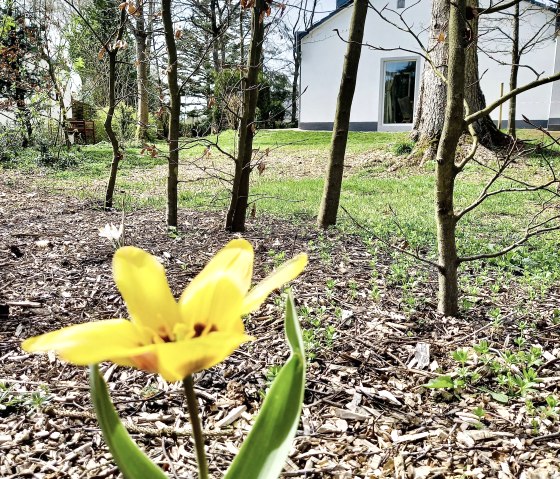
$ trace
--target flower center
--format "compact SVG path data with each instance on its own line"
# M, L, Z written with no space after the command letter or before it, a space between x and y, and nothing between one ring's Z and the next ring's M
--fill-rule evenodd
M204 331L205 327L205 325L201 323L196 323L194 326L194 330L195 332L194 337L200 337Z
M201 337L204 333L208 334L217 331L217 329L213 324L209 329L205 324L201 323L196 323L194 326L194 333L193 338Z

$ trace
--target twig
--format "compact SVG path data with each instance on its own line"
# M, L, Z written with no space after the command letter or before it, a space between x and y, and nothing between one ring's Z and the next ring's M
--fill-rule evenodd
M165 443L165 439L163 436L161 439L161 444L163 456L164 456L168 463L170 468L170 471L174 479L176 479L179 477L175 468L172 460L169 456L167 452Z
M133 434L141 434L145 436L156 437L179 437L192 436L192 430L189 428L178 429L171 427L160 428L162 429L139 426L131 424L123 423L127 430ZM41 410L47 415L67 418L71 419L92 420L97 420L96 416L93 412L85 411L72 411L48 406ZM214 430L205 430L203 432L206 437L219 437L235 435L237 433L233 430L216 431Z
M13 306L25 308L38 308L42 307L42 303L36 302L24 300L25 301L8 301L4 304L10 305L8 306Z
M560 438L560 432L555 433L549 434L547 435L539 436L531 440L534 442L539 442L548 441L548 440Z

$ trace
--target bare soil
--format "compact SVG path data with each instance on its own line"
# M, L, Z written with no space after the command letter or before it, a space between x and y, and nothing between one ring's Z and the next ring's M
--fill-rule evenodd
M434 312L435 276L418 287L427 300L421 310L406 311L400 290L382 279L392 260L388 252L377 254L375 265L382 277L371 279L372 253L360 237L333 232L321 237L311 224L293 224L266 217L252 219L245 235L256 249L255 276L260 279L272 268L281 251L288 257L302 250L310 255L309 267L293 285L297 305L308 309L310 317L302 317L303 327L315 333L311 343L316 357L309 365L303 416L284 477L321 478L387 477L402 478L468 477L485 478L560 478L558 422L552 418L534 432L524 398L514 398L505 406L482 394L448 394L421 387L431 379L455 366L449 352L487 339L495 349L508 345L518 333L517 322L536 320L516 313L515 305L529 301L514 285L503 291L498 306L482 294L468 318L443 318ZM120 212L103 212L92 203L23 186L23 178L12 172L0 178L0 384L0 476L4 478L114 478L118 476L93 415L88 393L87 370L62 363L52 355L28 355L18 347L24 338L72 324L126 316L126 310L111 277L112 246L98 236L98 228L121 220ZM270 380L270 367L282 364L289 353L283 339L282 305L277 293L247 321L247 331L259 339L243 347L222 364L197 375L196 383L205 426L211 473L220 478L247 433ZM103 363L101 368L110 386L112 397L136 440L174 478L194 477L196 468L185 406L179 384L167 384L155 375ZM139 210L126 215L126 242L146 249L163 260L173 290L177 295L214 253L232 237L223 231L221 214L181 211L179 238L167 236L162 211ZM540 405L546 396L559 393L560 327L538 318L537 327L526 334L529 342L546 350L550 356L539 370L541 381L529 397ZM534 306L535 317L542 318L560 305L559 287ZM418 343L430 345L430 365L419 369L412 363ZM486 315L489 307L500 306L505 316L500 328ZM487 412L479 424L472 412L479 405ZM380 297L371 298L372 281L378 285ZM332 325L336 332L330 342L324 330ZM334 288L326 288L327 279L335 280ZM313 326L310 318L320 318L320 324Z

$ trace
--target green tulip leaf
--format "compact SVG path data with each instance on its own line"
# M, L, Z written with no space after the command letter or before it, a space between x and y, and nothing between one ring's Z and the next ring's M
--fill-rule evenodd
M292 441L296 433L299 422L303 401L305 386L305 358L303 342L300 326L296 313L292 294L289 290L286 307L285 326L286 338L291 350L291 356L276 377L269 390L253 427L227 472L224 479L277 479L280 475L292 446Z
M131 438L119 417L109 396L107 385L100 373L97 365L91 365L90 370L90 391L99 424L106 442L117 466L125 479L168 479L164 472L145 455Z
M455 386L453 379L449 376L440 376L430 380L427 384L422 385L427 388L438 389L453 389Z

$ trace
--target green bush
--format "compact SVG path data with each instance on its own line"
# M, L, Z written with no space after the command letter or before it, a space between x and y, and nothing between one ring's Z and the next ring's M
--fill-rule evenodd
M259 93L257 105L256 118L260 128L278 128L283 126L286 113L286 104L291 96L291 86L289 78L282 73L267 70L259 73ZM209 116L213 119L213 123L221 130L226 129L234 129L238 127L239 117L241 113L243 96L242 86L239 69L225 69L215 74L214 97L215 101L211 109Z
M113 119L113 129L120 143L125 143L134 141L136 132L137 120L137 116L136 109L132 106L122 103L117 106ZM107 107L97 111L95 118L95 134L96 142L110 142L105 129L104 124L107 113ZM149 126L148 133L150 141L154 141L157 135L157 122L153 115L149 116Z
M206 117L200 117L198 118L194 118L190 121L186 121L181 124L181 135L187 137L203 137L211 134L211 127L212 127L210 118Z
M265 71L260 74L259 81L260 82L257 109L257 118L261 128L280 128L284 125L284 121L286 114L286 105L289 101L291 97L291 86L290 81L286 75L282 73L271 71Z
M0 165L5 166L13 166L18 156L19 150L21 149L22 137L20 128L8 125L6 126L0 126Z
M38 154L36 157L36 161L39 166L42 166L60 170L75 167L83 160L83 155L77 150L68 150L64 147L54 148L49 148L42 145L38 147Z

